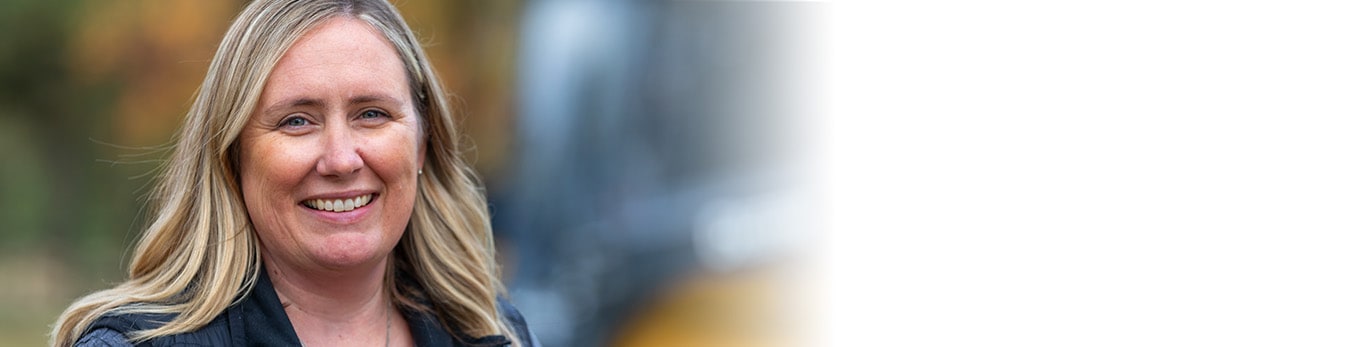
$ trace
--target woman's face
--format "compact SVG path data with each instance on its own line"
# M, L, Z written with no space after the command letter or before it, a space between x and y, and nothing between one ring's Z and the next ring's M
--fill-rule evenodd
M386 257L400 239L413 210L418 172L424 159L425 147L403 65L394 48L372 26L351 17L328 19L292 45L269 76L258 105L240 136L241 187L250 217L268 257L300 267L338 269L365 264L374 264Z

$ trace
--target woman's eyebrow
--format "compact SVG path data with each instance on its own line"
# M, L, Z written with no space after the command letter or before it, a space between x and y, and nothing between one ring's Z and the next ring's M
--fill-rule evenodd
M320 107L325 103L319 99L313 98L295 98L281 101L274 104L264 110L264 114L274 114L281 110L286 109L300 107ZM380 102L380 103L399 104L399 100L390 96L381 94L364 94L351 97L347 104L351 105Z
M388 95L380 94L365 94L352 97L349 101L350 106L351 105L366 103L374 103L376 102L392 104L400 104L401 102L397 99Z
M263 113L266 114L274 114L284 109L287 109L299 107L318 107L323 104L321 100L312 98L297 98L293 99L289 99L278 102L266 108Z

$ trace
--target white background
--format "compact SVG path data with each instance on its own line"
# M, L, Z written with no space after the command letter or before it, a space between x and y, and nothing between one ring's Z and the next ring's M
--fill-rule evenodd
M827 53L829 107L820 126L822 171L829 194L828 263L820 282L826 290L821 345L982 346L1358 346L1366 344L1366 122L1366 7L1349 2L1293 1L920 1L901 5L838 3L832 8Z

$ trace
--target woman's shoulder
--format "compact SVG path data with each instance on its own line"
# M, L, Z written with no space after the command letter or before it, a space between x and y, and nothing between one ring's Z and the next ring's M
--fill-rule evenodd
M103 315L91 324L76 342L74 346L83 347L102 347L106 346L113 347L132 346L127 337L133 332L158 328L175 316L168 314L136 313L128 313L116 314L112 313Z
M154 329L162 326L176 317L176 314L164 313L107 313L94 321L87 329L87 331L94 331L98 329L106 329L125 334L137 331Z
M133 347L124 334L109 328L99 328L90 331L85 334L76 342L74 346L79 347Z
M120 314L106 314L95 321L78 340L76 346L100 347L107 346L133 346L129 337L137 332L159 328L176 317L176 314L144 313L124 313ZM189 345L223 345L231 340L224 317L220 316L215 319L205 326L192 332L159 337L138 343L137 346Z

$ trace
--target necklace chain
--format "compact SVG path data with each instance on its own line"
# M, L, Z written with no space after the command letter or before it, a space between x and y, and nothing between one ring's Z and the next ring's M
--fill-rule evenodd
M386 307L385 311L386 313L386 317L385 342L384 347L390 347L390 335L392 324L392 313L389 307ZM302 338L300 338L301 347L306 347L306 344L302 343Z
M392 308L386 306L386 326L385 343L385 347L389 347L390 341L390 334L392 323L392 313L391 315Z

